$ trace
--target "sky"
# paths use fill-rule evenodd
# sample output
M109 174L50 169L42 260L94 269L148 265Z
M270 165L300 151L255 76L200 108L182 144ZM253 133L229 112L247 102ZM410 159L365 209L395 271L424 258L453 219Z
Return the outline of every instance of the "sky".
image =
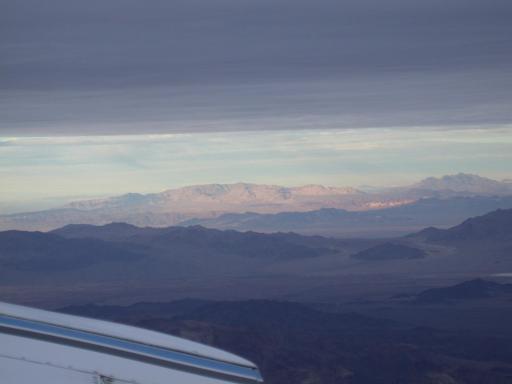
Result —
M57 206L64 202L134 192L144 193L159 192L169 188L208 183L225 183L248 182L291 186L309 184L319 184L335 186L388 186L409 184L425 177L462 172L479 174L497 179L509 178L512 161L512 136L508 125L482 128L452 127L447 131L444 126L429 130L411 128L335 130L320 130L225 132L178 134L46 137L3 138L0 142L0 178L2 182L0 211L4 213Z
M244 181L274 184L383 185L407 183L427 175L440 175L462 171L509 179L512 125L512 3L508 0L223 0L0 0L0 212L36 201L56 201L65 197L97 196L129 192L151 192L187 184Z

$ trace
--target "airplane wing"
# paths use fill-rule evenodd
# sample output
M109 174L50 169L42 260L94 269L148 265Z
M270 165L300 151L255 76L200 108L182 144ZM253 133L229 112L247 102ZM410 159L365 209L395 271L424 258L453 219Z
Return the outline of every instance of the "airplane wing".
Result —
M258 384L263 382L257 367L249 361L227 352L169 335L129 326L24 307L0 302L0 383L5 384L118 384L122 383L141 384L225 384L229 383Z

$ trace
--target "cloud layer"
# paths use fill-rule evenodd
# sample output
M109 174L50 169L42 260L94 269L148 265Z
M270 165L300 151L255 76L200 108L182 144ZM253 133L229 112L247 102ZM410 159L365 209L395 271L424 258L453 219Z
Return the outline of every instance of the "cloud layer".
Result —
M211 131L273 130L409 126L496 124L509 123L512 117L511 23L512 5L509 0L433 0L428 2L411 0L258 0L148 0L93 0L85 2L76 0L4 0L0 10L0 135L83 135Z

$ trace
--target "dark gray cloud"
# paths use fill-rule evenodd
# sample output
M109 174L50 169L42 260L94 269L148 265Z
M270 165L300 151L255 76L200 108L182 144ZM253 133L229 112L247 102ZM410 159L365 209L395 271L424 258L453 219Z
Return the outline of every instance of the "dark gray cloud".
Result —
M369 126L507 123L512 120L512 22L512 3L508 0L216 0L0 0L0 133L8 135L149 132L178 130L260 129Z

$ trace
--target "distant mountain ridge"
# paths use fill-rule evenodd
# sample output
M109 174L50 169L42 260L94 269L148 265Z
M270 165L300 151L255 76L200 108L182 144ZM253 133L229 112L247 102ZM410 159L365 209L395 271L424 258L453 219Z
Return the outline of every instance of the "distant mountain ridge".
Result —
M0 215L0 229L43 230L50 230L69 224L91 224L100 225L112 222L124 222L140 226L166 227L194 219L212 219L230 213L238 214L249 212L260 214L274 214L284 212L305 212L321 210L328 208L351 211L365 211L406 206L422 199L444 199L458 197L473 197L512 196L512 184L489 179L474 175L458 174L436 178L428 178L420 182L409 186L393 188L378 188L367 192L350 187L328 187L320 185L308 185L297 187L289 187L244 183L199 185L167 190L160 193L144 194L132 193L108 198L73 202L60 208L42 211L5 215Z
M425 179L413 185L414 188L427 190L448 191L468 193L472 193L480 195L499 195L511 193L511 186L505 181L498 181L476 175L460 173L455 175L447 175L439 178L431 177Z
M250 230L267 233L280 231L285 232L295 232L305 234L315 234L335 236L391 236L409 233L414 230L431 226L443 226L447 227L459 223L470 216L481 215L500 208L512 208L512 197L458 197L443 199L434 198L430 199L421 199L413 203L401 206L365 211L350 211L332 208L327 208L306 212L283 212L275 214L261 214L253 212L224 214L215 218L205 219L191 219L178 224L183 226L194 225L201 225L206 227L219 229Z
M157 209L173 203L179 203L181 211L197 211L197 204L206 206L211 209L211 205L226 206L235 206L245 204L259 206L269 205L263 209L271 209L271 205L288 205L315 204L315 199L324 197L331 198L339 196L365 194L361 191L350 187L343 188L318 185L308 185L297 187L287 187L272 185L263 185L247 183L237 183L233 184L212 184L192 186L175 189L171 189L158 193L145 195L133 193L111 198L74 202L69 204L69 208L83 209L116 208L124 206L128 204L136 207L142 205L150 205L149 209Z
M506 180L500 181L472 174L459 173L452 175L447 175L440 177L429 177L407 186L379 189L380 193L387 195L393 195L397 198L407 198L411 199L430 198L446 198L458 196L461 197L484 196L504 196L512 194L512 184Z

